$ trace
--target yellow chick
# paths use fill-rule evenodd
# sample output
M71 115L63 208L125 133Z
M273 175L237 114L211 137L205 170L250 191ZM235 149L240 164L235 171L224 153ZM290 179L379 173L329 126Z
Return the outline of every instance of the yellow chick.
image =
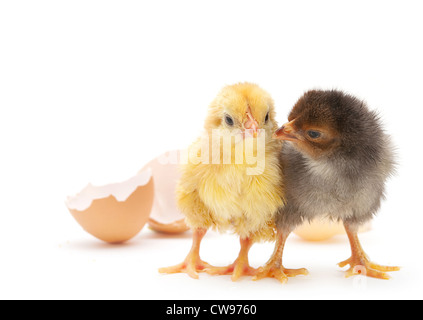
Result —
M182 173L177 189L177 204L186 217L186 221L193 231L193 241L191 250L183 263L171 267L158 269L162 273L186 273L193 278L198 279L198 272L204 271L210 274L232 274L233 281L244 275L255 275L257 270L249 266L248 253L254 242L274 240L274 224L276 213L284 205L282 175L279 159L281 142L271 137L278 126L275 120L274 102L268 93L255 84L247 83L239 83L224 88L212 102L205 123L205 132L189 149L188 160L182 169ZM241 249L238 257L233 264L226 267L213 267L199 258L200 242L210 227L221 232L231 230L240 236Z

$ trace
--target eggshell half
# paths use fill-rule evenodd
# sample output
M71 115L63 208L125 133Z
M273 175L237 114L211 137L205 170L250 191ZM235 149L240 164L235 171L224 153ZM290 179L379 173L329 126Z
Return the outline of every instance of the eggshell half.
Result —
M345 229L342 222L335 222L328 219L316 219L310 222L306 222L294 230L295 234L308 241L322 241L327 240L338 234L345 234ZM371 224L369 223L362 226L359 230L359 232L365 232L371 229Z
M180 153L177 149L172 151L169 151L155 158L145 165L140 172L147 170L151 170L155 183L154 187L155 189L155 195L152 210L148 224L151 229L158 232L173 234L181 233L190 229L185 223L184 215L178 210L176 203L176 186L180 176L180 171L179 158Z
M69 210L78 223L89 233L99 239L111 243L120 243L129 240L139 233L147 222L153 204L154 192L154 184L151 171L140 173L136 176L124 182L105 186L97 187L89 185L77 195L73 197L69 197L66 204Z

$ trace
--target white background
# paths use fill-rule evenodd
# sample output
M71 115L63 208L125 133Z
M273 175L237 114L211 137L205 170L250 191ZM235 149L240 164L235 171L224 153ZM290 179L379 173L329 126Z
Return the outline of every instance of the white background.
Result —
M422 263L421 146L423 106L421 93L423 68L421 1L183 1L85 1L1 1L0 9L0 298L5 299L214 299L413 298L423 298L421 269ZM336 263L349 257L349 245L344 235L323 243L308 243L293 235L288 240L284 260L287 267L308 267L310 276L291 279L283 287L272 278L253 283L248 277L232 284L229 276L213 277L201 274L200 280L193 280L184 275L158 275L157 268L178 263L185 257L191 242L189 233L175 237L163 237L145 228L133 240L122 246L108 245L90 236L75 222L63 204L66 196L76 193L88 183L100 184L127 180L148 161L165 151L188 146L201 130L208 105L222 86L241 81L255 82L270 92L275 100L279 123L284 122L291 107L302 93L311 88L335 88L345 90L367 101L370 107L379 111L398 149L399 174L389 181L387 197L371 231L361 236L365 251L378 263L404 266L400 272L392 273L393 280L386 281L356 277L346 279ZM235 236L210 233L205 238L202 253L204 260L216 265L230 264L238 252L238 241ZM250 254L251 265L259 267L272 253L273 243L255 245Z

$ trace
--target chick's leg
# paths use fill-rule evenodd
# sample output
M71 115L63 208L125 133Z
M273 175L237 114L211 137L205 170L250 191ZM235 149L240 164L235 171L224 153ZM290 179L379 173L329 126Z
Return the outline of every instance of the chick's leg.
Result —
M250 276L255 275L257 270L253 268L249 265L248 256L249 251L252 245L253 245L253 241L249 238L240 238L241 249L238 257L233 264L226 267L211 267L206 270L207 273L213 275L225 275L232 274L231 281L237 281L240 277L245 275Z
M304 268L298 269L287 269L283 267L282 263L282 259L285 243L289 233L278 230L277 233L277 238L274 251L270 259L264 267L259 268L258 272L254 278L253 276L253 280L259 280L267 277L276 279L283 283L287 282L288 277L294 277L298 275L307 275L308 271Z
M170 267L160 268L159 271L161 273L165 273L169 274L176 273L187 273L191 277L198 280L198 272L210 267L209 264L201 260L199 254L200 244L202 239L206 233L207 229L198 228L193 231L193 240L192 247L184 262L174 266Z
M382 266L371 262L366 254L362 248L357 235L357 228L344 223L345 229L349 239L351 247L352 254L350 258L338 264L341 268L349 264L351 268L346 271L346 277L360 274L365 275L371 277L382 279L389 279L390 277L384 272L397 271L401 268L397 267Z

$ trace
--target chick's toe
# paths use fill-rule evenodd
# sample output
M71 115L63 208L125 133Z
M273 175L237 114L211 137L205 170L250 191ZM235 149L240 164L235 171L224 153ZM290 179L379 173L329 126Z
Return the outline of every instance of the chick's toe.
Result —
M201 260L199 255L200 245L201 241L205 234L207 230L203 229L195 229L193 236L193 244L191 249L187 256L183 262L174 266L161 268L159 270L160 273L170 274L177 273L186 273L192 278L197 279L199 278L198 273L203 271L211 267L211 265Z
M372 263L362 248L357 235L357 230L351 227L347 224L345 224L345 228L350 242L351 248L352 253L350 258L338 264L341 268L347 266L345 265L350 265L350 267L346 272L346 278L355 275L362 275L366 276L385 280L390 279L389 275L384 272L400 271L400 267L384 266Z
M224 267L210 267L205 270L208 274L215 275L227 275L232 274L231 281L236 281L242 276L253 276L257 274L257 269L253 268L249 265L248 254L250 249L254 242L248 237L246 238L240 238L241 249L238 257L235 262L228 266Z

